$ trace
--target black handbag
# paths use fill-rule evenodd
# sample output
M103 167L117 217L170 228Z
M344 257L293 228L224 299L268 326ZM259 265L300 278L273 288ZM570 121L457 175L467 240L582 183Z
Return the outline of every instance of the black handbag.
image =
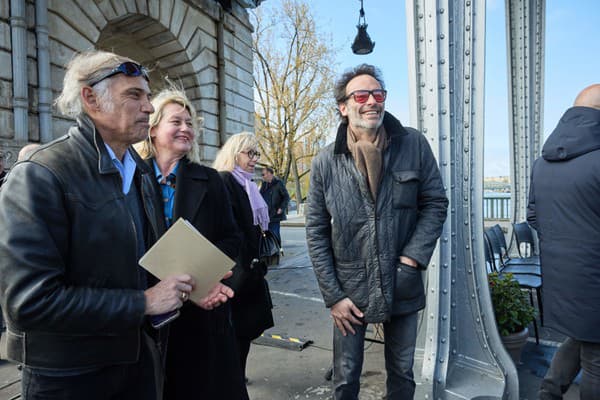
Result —
M271 257L279 253L280 249L280 243L277 237L270 231L261 231L259 246L259 258L262 260L266 258Z

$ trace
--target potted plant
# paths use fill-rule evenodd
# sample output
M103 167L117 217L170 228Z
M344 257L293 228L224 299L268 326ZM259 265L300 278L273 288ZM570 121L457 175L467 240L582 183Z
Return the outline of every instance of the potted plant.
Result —
M494 310L496 322L505 347L515 363L519 363L522 349L526 342L529 335L527 327L535 318L535 309L529 302L526 294L521 288L511 273L501 274L495 272L488 274L488 279L492 303Z

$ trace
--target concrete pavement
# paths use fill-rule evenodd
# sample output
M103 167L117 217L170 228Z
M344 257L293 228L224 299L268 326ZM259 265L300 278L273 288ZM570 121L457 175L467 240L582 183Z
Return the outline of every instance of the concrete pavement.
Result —
M308 257L304 238L302 217L292 216L282 224L283 245L285 249L285 256L281 258L279 265L271 267L267 276L269 282L274 305L273 313L276 326L265 333L311 340L311 344L301 351L262 345L252 345L248 362L249 392L252 400L279 400L298 399L323 400L331 398L331 383L323 378L332 360L332 325L328 310L324 306ZM541 328L540 335L542 342L538 347L532 337L524 350L521 364L517 366L520 384L520 400L536 400L540 381L546 371L557 344L563 337L545 328ZM385 370L382 344L369 342L365 350L365 362L361 379L361 400L382 399L385 392ZM20 387L18 366L0 360L0 400L18 399ZM574 400L579 398L577 383L563 399ZM422 356L417 354L415 369L418 383ZM367 337L380 340L380 335L371 327ZM417 385L417 400L425 398ZM0 355L4 355L4 343L2 343Z
M331 319L322 302L307 253L306 246L299 238L299 234L295 235L293 240L286 239L292 231L303 231L305 217L293 214L286 221L282 221L282 241L286 256L282 257L278 266L271 268L268 277L273 298L276 326L266 333L282 333L294 337L300 337L312 340L316 343L301 352L272 348L266 350L254 345L251 352L248 375L254 383L249 386L252 399L327 399L331 397L330 383L324 380L321 375L328 367L331 355ZM536 345L533 335L533 326L529 329L531 337L522 354L522 361L517 367L520 385L520 400L537 400L537 393L541 380L546 372L555 350L565 337L549 329L539 326L540 345ZM383 346L372 342L366 349L362 380L361 399L381 399L385 389L385 369L383 363ZM564 400L572 400L579 399L578 380L564 396ZM417 355L415 373L420 367L420 362ZM253 378L254 370L258 374Z

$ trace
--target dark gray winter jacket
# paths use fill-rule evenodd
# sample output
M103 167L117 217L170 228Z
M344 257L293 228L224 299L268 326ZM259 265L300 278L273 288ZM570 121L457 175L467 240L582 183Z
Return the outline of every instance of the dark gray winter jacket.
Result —
M313 160L307 206L306 225L308 247L314 269L326 306L330 307L347 296L364 313L366 322L381 322L389 319L391 314L403 314L417 311L425 306L425 296L420 272L414 268L401 268L396 299L394 293L396 269L399 265L399 256L404 255L417 261L420 269L426 269L446 217L448 203L437 164L426 138L416 130L404 127L391 114L385 113L384 126L390 140L384 155L384 165L376 203L372 198L365 178L357 169L347 146L346 138L347 124L340 124L335 143L328 146Z
M543 298L544 320L547 325L572 338L583 341L600 343L600 240L600 110L586 107L573 107L565 112L555 129L544 144L541 157L535 161L532 171L527 221L538 231L543 283Z

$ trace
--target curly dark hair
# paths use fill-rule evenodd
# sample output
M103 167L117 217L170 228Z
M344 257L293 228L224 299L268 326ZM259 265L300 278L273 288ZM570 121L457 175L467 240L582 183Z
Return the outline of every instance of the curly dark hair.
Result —
M346 70L336 82L334 88L334 97L337 105L346 101L346 86L351 80L360 75L367 75L371 76L378 81L382 89L385 89L385 84L380 69L372 65L363 63L353 68ZM347 123L347 117L342 116L338 108L338 114L344 123Z

